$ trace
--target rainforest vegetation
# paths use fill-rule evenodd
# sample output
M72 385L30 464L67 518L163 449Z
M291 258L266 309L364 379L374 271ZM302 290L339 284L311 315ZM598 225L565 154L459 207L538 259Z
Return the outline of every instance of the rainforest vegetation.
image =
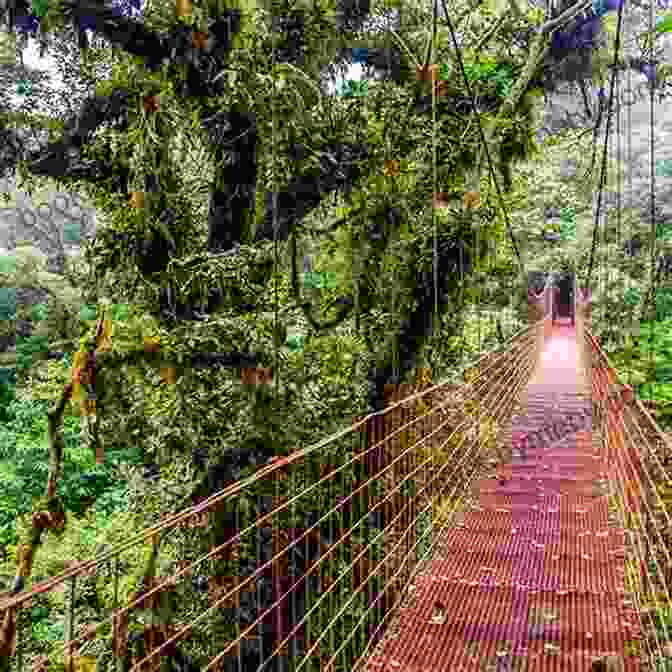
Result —
M568 4L548 13L513 0L424 4L388 0L265 3L153 0L142 7L64 0L31 8L17 1L6 17L3 49L16 51L31 33L87 86L54 115L0 108L0 170L17 172L18 186L40 204L54 191L76 192L96 210L96 228L87 235L71 224L62 225L49 260L22 239L0 269L1 373L0 392L0 535L3 589L12 594L102 551L266 464L384 407L386 385L416 382L419 370L431 370L434 382L455 377L484 351L494 350L527 325L527 274L574 270L582 282L594 241L593 194L600 186L601 150L594 154L597 133L607 121L586 97L587 125L538 140L545 95L565 85L608 85L616 38L616 15ZM654 405L662 429L672 426L672 296L664 261L651 268L650 224L645 211L625 211L609 204L595 255L593 329L621 376ZM64 595L47 593L33 600L28 654L36 659L63 637ZM108 578L99 576L82 593L78 623L94 620L98 604L113 600ZM143 555L127 559L122 590L131 595ZM192 531L173 541L172 551L189 543L202 552L211 540ZM354 61L364 65L364 84L344 82L343 72ZM610 155L604 188L614 188L620 167ZM575 178L561 177L558 165L569 158L578 166ZM543 229L548 208L563 210L554 227ZM62 246L75 240L82 254L65 257ZM663 247L672 230L662 221L656 233ZM197 636L188 654L197 660L204 654ZM192 593L198 593L207 577L194 577ZM40 527L35 513L54 514Z

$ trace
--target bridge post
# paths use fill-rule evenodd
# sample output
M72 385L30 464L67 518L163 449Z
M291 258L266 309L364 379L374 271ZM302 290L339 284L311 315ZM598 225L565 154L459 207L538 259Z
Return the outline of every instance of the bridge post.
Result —
M590 289L582 288L577 285L574 295L574 308L576 329L577 345L581 361L581 365L584 371L587 384L590 386L592 379L592 352L587 342L584 330L584 328L590 329L591 325L592 305L592 293Z
M549 283L547 280L541 288L541 277L537 274L530 272L528 275L528 319L530 327L534 326L547 317L549 305L552 305L552 299L549 295ZM545 340L550 336L550 325L547 319L543 330L539 330L536 336L536 341L534 345L536 352L536 359L534 365L534 369L536 370Z

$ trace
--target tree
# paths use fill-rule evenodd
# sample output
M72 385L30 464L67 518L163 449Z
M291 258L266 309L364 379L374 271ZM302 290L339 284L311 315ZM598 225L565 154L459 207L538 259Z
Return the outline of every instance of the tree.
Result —
M385 56L390 78L372 84L364 105L355 99L326 99L318 84L319 74L355 37L338 5L339 32L327 15L328 2L277 28L304 31L300 53L289 53L287 40L278 64L269 10L218 7L210 2L193 22L176 20L172 3L156 3L142 21L128 18L109 4L67 0L48 10L46 21L53 30L68 24L103 35L116 49L110 75L76 112L60 120L60 131L36 149L25 148L4 114L5 169L16 163L28 184L48 177L86 192L107 221L86 249L91 278L87 300L99 305L95 320L80 345L78 367L50 414L51 455L48 505L55 508L60 455L58 424L78 384L93 386L99 429L118 442L146 410L155 443L145 447L166 462L172 450L188 452L205 442L214 457L225 457L233 442L249 453L291 450L321 423L301 407L302 397L288 381L307 379L300 362L284 363L282 319L306 319L311 339L357 331L369 345L369 390L360 398L345 401L323 383L333 424L365 402L372 411L381 407L385 384L398 382L413 371L432 331L458 332L469 299L460 281L475 271L488 254L487 238L504 242L506 222L495 216L503 193L512 188L512 164L532 152L530 84L539 79L551 29L572 18L571 11L538 27L514 11L497 17L498 28L526 25L534 34L530 48L510 55L490 27L495 10L485 2L471 31L463 26L471 6L452 19L444 6L436 44L428 31L401 27L395 68ZM337 288L324 290L320 305L305 298L299 282L296 260L300 241L332 236L343 244L340 254L355 259L360 274L342 273ZM418 106L431 95L431 83L416 76L431 60L455 71L439 99L438 174L433 182L433 119ZM503 82L476 77L467 88L461 76L464 63L476 63L476 45L507 67ZM237 386L211 364L234 370L272 367L277 394L272 394L267 375L253 377L259 384ZM482 141L480 124L472 122L469 102L474 91L487 95L489 104L482 118L489 157L474 150ZM115 323L110 348L100 350L110 316L104 299L131 307L129 319ZM427 209L429 184L455 207L439 219ZM149 385L146 377L168 364L181 384ZM522 271L506 247L499 270L517 283ZM456 58L452 30L465 31L460 59ZM391 35L368 35L372 49L384 48ZM402 175L383 174L384 164L400 159ZM494 188L479 170L480 162L493 169ZM335 218L328 199L334 199L347 214ZM204 218L195 190L209 198ZM28 11L17 3L14 22ZM29 574L29 552L19 571ZM326 212L330 230L317 225ZM362 26L360 5L352 27ZM415 27L428 17L418 10ZM290 411L298 426L286 427ZM195 414L208 398L208 412ZM437 274L433 273L435 229ZM295 7L273 10L288 16ZM344 386L343 374L331 378Z

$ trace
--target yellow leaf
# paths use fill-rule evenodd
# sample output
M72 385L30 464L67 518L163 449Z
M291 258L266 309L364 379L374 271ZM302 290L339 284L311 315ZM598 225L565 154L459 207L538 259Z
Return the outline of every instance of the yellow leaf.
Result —
M88 357L88 352L80 350L75 353L73 360L73 368L80 368L84 367L87 361Z
M73 389L71 399L76 402L82 402L83 400L88 398L88 394L81 382L81 375L86 366L88 358L88 354L85 350L80 350L75 353L73 360L72 375Z
M103 326L96 349L103 351L108 351L112 349L112 343L111 339L113 332L113 324L111 320L105 319L103 322Z
M64 668L65 672L95 672L97 659L91 656L64 656Z
M463 198L464 206L468 209L477 209L480 205L480 196L479 192L465 192Z
M176 15L179 17L184 17L191 16L193 12L193 6L191 0L177 0L176 5Z
M75 402L81 403L85 397L85 393L83 387L80 383L74 382L73 387L71 399Z
M175 384L177 377L177 371L175 367L171 366L166 366L160 368L160 376L163 382L170 384Z
M154 337L144 336L144 348L145 352L156 352L160 350L160 341L158 337Z
M130 197L129 203L131 207L140 209L144 207L145 203L145 196L144 192L132 192Z
M397 160L386 160L384 163L384 174L389 177L395 177L399 175L400 171L400 162Z

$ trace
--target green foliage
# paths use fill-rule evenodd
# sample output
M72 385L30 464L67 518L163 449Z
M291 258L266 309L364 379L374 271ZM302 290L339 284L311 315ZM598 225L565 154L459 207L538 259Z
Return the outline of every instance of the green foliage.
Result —
M498 68L498 64L493 60L485 60L480 63L465 64L464 68L467 78L470 82L475 80L484 79L491 75L494 75Z
M46 319L49 313L48 308L46 304L39 304L32 307L32 319L35 323Z
M25 337L20 336L17 338L16 355L16 366L17 370L27 370L31 368L35 360L34 355L40 353L47 353L49 349L48 336L45 335L31 334L31 336Z
M129 318L129 306L126 304L113 304L110 308L109 318L116 321L123 321Z
M0 287L0 320L12 320L16 318L17 301L16 298L16 288Z
M32 510L33 500L43 494L48 475L47 418L48 402L22 399L9 404L9 421L0 426L0 476L3 480L3 495L0 506L0 543L13 543L15 539L15 519L17 514L26 514ZM109 452L103 465L96 465L95 458L81 442L78 418L65 416L63 422L64 454L63 475L59 482L58 490L68 512L81 514L86 506L95 500L100 509L110 515L127 507L127 486L114 477L114 465L122 460L141 462L142 456L141 451Z
M8 423L12 418L14 414L10 411L12 402L16 400L16 370L11 368L2 368L0 371L0 423Z
M659 19L656 24L655 29L656 32L661 34L665 33L672 32L672 16L664 16Z
M31 613L31 619L33 623L33 637L38 641L55 642L62 642L64 638L64 622L46 622L48 616L44 616L41 611L39 617Z
M472 82L479 81L489 81L496 84L496 91L499 96L506 97L510 95L513 85L513 71L511 65L507 63L499 63L493 59L488 59L477 63L465 64L464 68L468 81ZM445 71L441 74L447 74Z
M344 97L359 97L367 95L368 91L369 83L367 80L363 80L359 81L355 80L346 80L337 88L337 92Z
M641 323L639 337L636 342L631 338L627 339L625 344L609 352L609 357L616 370L620 380L634 386L640 399L656 401L656 418L664 431L672 425L672 320L668 319L653 323L649 322Z
M294 352L302 350L305 346L305 336L295 335L297 336L289 336L286 342L286 346L290 351Z
M672 317L672 288L666 288L657 289L656 296L656 320L666 320Z
M627 306L635 306L640 304L641 298L641 292L639 288L635 287L629 287L624 290L623 299Z
M330 272L323 273L315 272L306 272L304 275L304 286L308 288L321 288L325 287L332 288L336 287L336 272Z
M0 273L5 274L13 274L16 270L16 258L13 256L2 256L0 259Z
M656 233L657 238L661 240L672 240L672 223L662 221L664 222L657 222L656 227L657 230Z
M567 241L576 239L576 223L563 220L560 225L559 230L562 240Z
M91 321L96 319L97 315L97 306L94 304L87 304L82 306L80 310L79 319L82 321Z

